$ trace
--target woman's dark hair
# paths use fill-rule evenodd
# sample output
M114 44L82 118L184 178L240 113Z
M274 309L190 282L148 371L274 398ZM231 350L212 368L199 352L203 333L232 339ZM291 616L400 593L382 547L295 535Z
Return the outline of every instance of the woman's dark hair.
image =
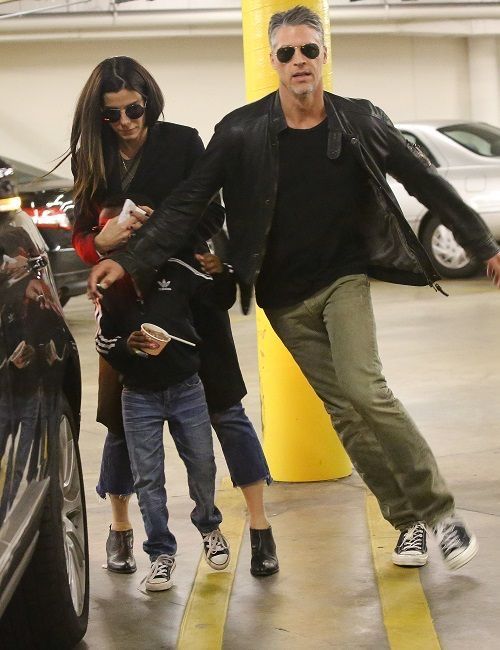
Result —
M103 142L109 135L109 126L102 121L101 112L104 93L118 92L124 89L137 92L143 97L146 103L145 122L146 126L152 126L163 112L164 100L161 90L152 76L141 64L128 56L118 56L106 59L96 66L83 88L76 106L72 127L69 153L72 159L72 167L75 178L74 193L74 200L88 204L96 194L97 190L105 185L105 168Z

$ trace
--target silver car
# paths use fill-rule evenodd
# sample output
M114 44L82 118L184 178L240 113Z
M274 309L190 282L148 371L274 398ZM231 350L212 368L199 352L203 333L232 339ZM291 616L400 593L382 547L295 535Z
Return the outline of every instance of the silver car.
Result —
M452 184L464 201L480 214L496 239L500 242L500 128L481 122L423 121L396 124L407 139L418 145L445 178ZM469 258L463 248L457 244L452 234L440 221L438 215L431 214L428 209L407 193L401 184L390 177L389 181L405 216L427 251L437 271L444 277L461 278L471 276L479 270L480 263L476 260Z

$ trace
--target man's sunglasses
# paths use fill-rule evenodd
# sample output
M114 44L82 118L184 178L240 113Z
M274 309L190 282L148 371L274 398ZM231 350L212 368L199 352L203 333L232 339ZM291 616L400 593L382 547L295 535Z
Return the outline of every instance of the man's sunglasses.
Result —
M298 47L303 55L310 59L314 59L318 57L320 53L320 46L315 43L308 43L300 46L288 46L280 47L276 52L276 56L279 62L284 63L289 62L293 57Z
M119 121L121 117L121 112L123 109L126 115L129 119L138 119L144 115L146 106L138 103L134 103L127 105L124 109L116 108L102 108L101 113L103 121L106 122L115 123Z

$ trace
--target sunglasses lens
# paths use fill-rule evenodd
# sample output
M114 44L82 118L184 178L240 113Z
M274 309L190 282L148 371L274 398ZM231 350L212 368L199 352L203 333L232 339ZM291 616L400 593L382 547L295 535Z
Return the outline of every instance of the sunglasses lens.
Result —
M120 117L120 109L114 108L104 108L106 109L102 109L102 117L103 121L113 123L119 121Z
M286 46L278 49L276 53L276 56L279 62L283 63L287 63L293 58L295 51L295 47L290 46ZM315 43L310 43L300 46L300 50L306 57L310 59L314 59L318 57L320 52L320 47Z
M290 61L294 57L295 48L290 46L280 47L276 52L276 56L279 62L286 63Z
M320 50L319 46L315 43L310 43L306 44L301 47L301 51L306 57L310 59L314 59L318 57L320 52Z
M139 104L130 104L125 109L125 113L129 119L137 119L143 116L145 111L145 107Z
M134 103L129 105L125 107L125 113L129 119L137 119L143 116L145 112L145 106L138 104ZM120 121L121 111L119 108L104 108L101 113L103 121L113 123Z

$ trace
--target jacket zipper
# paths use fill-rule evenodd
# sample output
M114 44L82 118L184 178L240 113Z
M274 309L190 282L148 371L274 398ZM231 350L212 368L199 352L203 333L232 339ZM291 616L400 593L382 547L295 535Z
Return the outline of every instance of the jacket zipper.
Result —
M396 218L394 221L398 234L401 243L408 255L415 259L422 273L427 280L429 286L446 296L449 296L436 281L429 277L427 272L422 265L419 258L409 246ZM378 178L376 174L371 167L365 160L364 151L362 144L357 137L353 136L350 139L352 144L357 148L363 165L375 182L377 187L384 195L389 204L396 208L392 199L383 185ZM404 219L399 209L398 211Z

